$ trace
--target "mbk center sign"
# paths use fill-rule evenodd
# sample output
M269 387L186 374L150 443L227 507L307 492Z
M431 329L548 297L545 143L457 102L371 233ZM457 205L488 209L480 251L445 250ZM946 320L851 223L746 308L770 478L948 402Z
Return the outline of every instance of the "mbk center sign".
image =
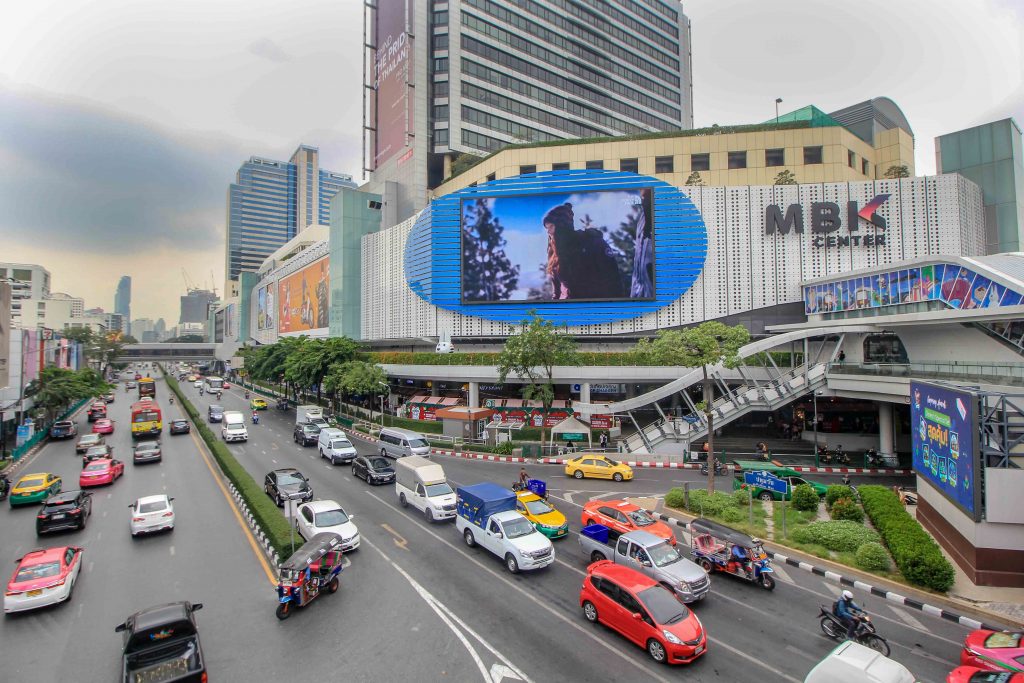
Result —
M876 213L877 209L888 200L890 194L880 194L862 207L855 201L847 201L844 221L842 208L837 202L812 202L810 213L810 228L812 235L812 247L870 247L885 245L885 235L880 233L860 234L861 220L878 230L885 230L886 221ZM790 204L784 213L779 205L767 205L765 216L765 234L770 235L775 233L788 234L791 230L802 235L805 231L805 218L802 204ZM848 234L837 234L845 226Z

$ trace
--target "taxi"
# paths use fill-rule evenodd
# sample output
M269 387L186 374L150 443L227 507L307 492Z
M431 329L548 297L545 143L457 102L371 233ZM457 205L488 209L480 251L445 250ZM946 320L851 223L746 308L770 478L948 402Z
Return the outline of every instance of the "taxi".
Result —
M92 486L97 486L107 484L113 484L115 480L124 474L124 463L118 460L106 458L102 458L91 462L83 468L80 474L79 483L79 487L83 489Z
M268 406L266 400L262 398L255 397L250 400L250 410L267 410Z
M196 382L199 378L196 374L191 374L187 376L186 381L192 383Z
M516 510L528 519L540 533L551 539L561 538L568 535L568 523L565 516L537 494L530 491L521 491L517 494Z
M664 523L655 519L638 506L623 500L603 500L597 499L584 504L581 519L583 526L598 524L608 527L614 534L619 535L634 531L644 531L666 540L672 545L676 545L677 540L671 528Z
M59 493L62 488L62 481L59 476L48 473L35 473L23 475L10 492L10 506L14 507L19 505L36 504L43 502L50 496Z
M17 560L18 565L7 585L4 595L4 613L10 613L30 610L67 601L71 599L75 583L81 570L83 549L74 545L54 548L33 550Z
M602 455L594 454L585 454L567 461L565 465L565 474L581 480L585 477L609 479L619 482L633 479L633 471L628 465L610 459Z

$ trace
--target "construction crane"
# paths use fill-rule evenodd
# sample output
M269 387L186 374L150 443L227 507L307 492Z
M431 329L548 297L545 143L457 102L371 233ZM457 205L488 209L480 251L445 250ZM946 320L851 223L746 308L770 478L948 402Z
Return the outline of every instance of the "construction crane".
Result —
M181 269L186 288L186 293L189 293L197 289L198 289L193 282L184 268Z

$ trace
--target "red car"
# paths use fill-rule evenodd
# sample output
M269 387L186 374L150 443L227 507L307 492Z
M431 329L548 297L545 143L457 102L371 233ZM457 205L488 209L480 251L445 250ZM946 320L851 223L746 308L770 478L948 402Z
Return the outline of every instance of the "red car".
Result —
M637 645L646 649L649 655L659 663L690 663L707 651L706 633L698 617L666 588L653 579L637 571L608 560L602 560L589 566L580 594L580 604L588 621L603 623Z
M83 549L79 547L65 546L31 551L19 559L17 568L7 585L4 597L4 612L9 613L30 610L70 600L74 585L81 570Z
M677 544L677 539L669 526L653 518L638 506L622 500L596 500L585 503L581 517L582 525L599 524L606 526L616 535L639 530L645 531L667 540L673 545Z
M122 461L111 459L100 459L92 462L85 467L80 474L79 485L82 488L107 484L111 484L124 473L124 465Z
M114 421L110 419L104 419L96 420L92 429L93 433L102 434L112 434L114 431Z
M137 382L138 380L142 379L142 375L140 373L136 373L134 377L134 378Z
M231 386L227 381L223 382L222 387L225 390L227 390L231 388Z
M960 666L952 671L947 677L946 683L1024 683L1024 673L1013 673L1006 671L999 672L981 669L973 666Z
M1024 644L1022 638L1024 631L996 631L981 629L972 632L966 637L960 657L960 665L976 667L989 671L1024 673Z

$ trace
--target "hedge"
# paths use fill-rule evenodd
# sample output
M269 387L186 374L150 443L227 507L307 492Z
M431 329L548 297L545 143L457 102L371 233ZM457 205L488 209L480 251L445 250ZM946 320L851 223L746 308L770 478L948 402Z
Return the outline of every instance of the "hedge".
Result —
M808 543L822 546L830 550L840 552L853 552L864 543L871 542L877 542L879 538L878 534L863 525L848 521L818 521L799 527L794 531L793 538L801 543Z
M944 593L952 587L955 577L954 568L942 553L937 543L904 508L897 495L886 486L869 485L858 488L865 511L880 534L901 573L910 583Z
M854 496L852 488L846 485L832 485L828 486L825 498L826 505L829 509L838 499L848 499L852 500Z
M697 515L715 517L726 523L735 523L745 520L746 514L739 508L746 503L746 499L736 495L719 491L709 495L705 489L691 490L689 494L689 505L686 505L684 492L682 488L677 487L670 490L664 498L666 506L688 511ZM747 496L746 491L741 491L742 495Z
M833 520L846 521L851 521L862 525L864 518L864 514L860 507L852 500L848 498L839 498L831 507L830 513Z
M875 542L867 542L858 547L855 554L855 562L857 567L869 571L888 571L890 568L890 561L888 553L884 547L879 543Z
M793 489L791 498L793 507L798 510L803 511L813 511L818 509L819 502L819 498L813 487L809 484L800 484Z

